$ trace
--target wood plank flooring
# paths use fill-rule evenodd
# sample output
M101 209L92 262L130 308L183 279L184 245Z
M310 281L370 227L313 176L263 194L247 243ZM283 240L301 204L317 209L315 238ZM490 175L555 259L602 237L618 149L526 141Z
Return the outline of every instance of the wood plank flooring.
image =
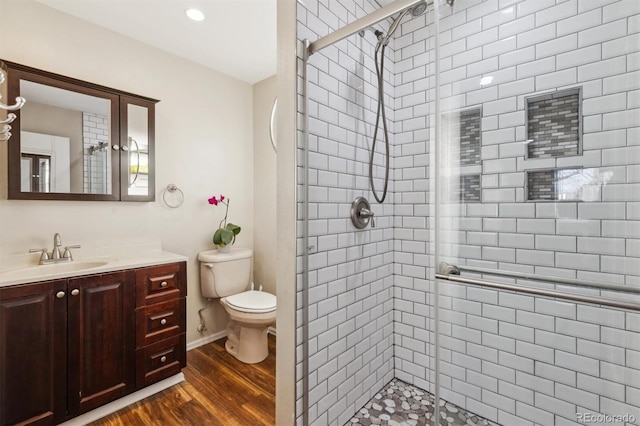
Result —
M261 363L250 365L242 363L226 352L224 346L225 338L187 352L187 366L183 371L186 381L90 424L96 426L198 425L249 426L275 425L275 337L269 335L269 357Z

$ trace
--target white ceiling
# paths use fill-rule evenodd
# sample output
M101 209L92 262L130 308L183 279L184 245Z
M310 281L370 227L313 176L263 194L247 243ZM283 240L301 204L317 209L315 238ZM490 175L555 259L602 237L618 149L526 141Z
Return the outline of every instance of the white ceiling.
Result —
M276 0L35 0L40 3L119 33L252 84L276 74ZM205 21L195 22L185 17L184 10L192 7L200 9L205 15Z

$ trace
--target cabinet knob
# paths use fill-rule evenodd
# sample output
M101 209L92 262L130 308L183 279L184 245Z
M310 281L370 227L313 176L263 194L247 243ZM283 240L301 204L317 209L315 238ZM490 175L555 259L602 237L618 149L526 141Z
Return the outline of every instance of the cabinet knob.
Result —
M161 362L163 363L167 361L167 357L166 356L162 356L160 359Z
M160 285L160 287L164 288L165 287L169 284L165 281L162 281Z
M166 325L167 321L164 317L162 320L161 318L160 324L162 325Z
M65 293L64 291L60 291L56 293L56 297L60 299L64 297L65 297Z
M74 289L71 291L71 295L76 296L80 293L79 289Z
M121 150L126 152L127 150L128 152L128 148L127 146L123 146L122 145Z
M120 146L116 144L114 144L113 146L112 144L112 149L117 151L118 150L120 149Z

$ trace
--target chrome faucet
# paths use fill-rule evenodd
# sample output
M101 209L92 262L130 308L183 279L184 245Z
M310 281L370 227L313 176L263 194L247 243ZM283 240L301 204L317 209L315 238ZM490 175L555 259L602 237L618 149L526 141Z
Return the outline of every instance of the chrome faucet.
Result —
M60 234L55 232L54 236L53 243L54 246L52 252L51 257L54 261L61 258L60 247L62 245L61 242Z
M82 246L78 245L65 246L63 254L61 255L60 247L62 246L61 242L61 238L59 232L54 234L53 244L54 246L50 256L46 248L38 249L30 249L29 252L32 253L37 252L41 252L39 264L41 265L57 263L64 262L69 262L73 261L72 253L71 253L70 249L75 248L79 248Z

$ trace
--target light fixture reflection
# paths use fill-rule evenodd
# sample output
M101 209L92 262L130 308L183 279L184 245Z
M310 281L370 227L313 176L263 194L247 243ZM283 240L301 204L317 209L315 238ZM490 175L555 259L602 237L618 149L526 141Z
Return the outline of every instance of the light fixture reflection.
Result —
M204 13L199 10L194 8L190 8L185 10L185 12L186 16L195 21L203 21L205 18Z
M494 78L493 76L485 76L487 77L482 77L480 81L480 85L482 86L486 85L491 84Z

